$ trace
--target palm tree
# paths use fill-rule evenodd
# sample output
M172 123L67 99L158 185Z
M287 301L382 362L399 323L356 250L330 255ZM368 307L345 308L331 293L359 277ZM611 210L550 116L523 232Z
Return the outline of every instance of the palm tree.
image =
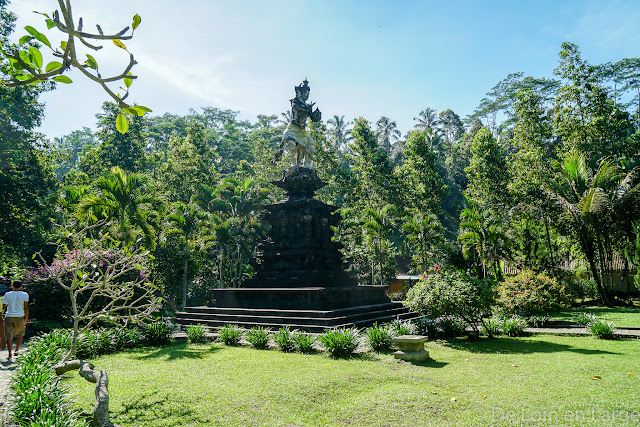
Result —
M610 305L605 285L611 282L612 240L617 227L640 208L640 185L637 181L637 168L625 173L609 159L603 159L595 172L588 167L588 161L583 154L573 152L565 159L557 179L547 179L548 193L564 210L564 217L567 221L587 260L592 275L596 283L601 300L605 304Z
M162 206L161 201L153 194L149 193L143 175L136 173L128 174L118 166L111 168L110 173L100 176L95 183L100 195L85 197L80 204L81 212L90 213L94 220L101 218L118 223L120 236L129 244L135 236L134 229L139 228L143 234L145 247L151 249L155 248L155 235L158 228L156 221L157 210Z
M428 259L432 249L438 242L442 241L442 227L437 217L432 212L422 212L415 210L405 223L402 228L407 237L407 242L412 250L414 262L417 266L420 272L427 272Z
M418 122L413 127L420 130L425 130L436 127L439 123L438 115L436 109L427 108L419 113L418 117L414 117L414 120Z
M398 140L401 136L401 132L397 129L397 125L395 121L391 121L388 117L382 116L377 122L377 129L376 134L379 140L384 151L389 155L391 154L391 147L392 143Z
M332 126L328 129L328 134L333 141L337 149L343 151L347 146L348 142L350 142L353 138L351 135L351 129L347 127L353 123L351 121L347 122L345 120L344 115L342 116L335 115L327 121L328 125Z
M380 279L380 285L384 285L384 261L385 253L389 251L390 247L390 243L388 237L395 225L395 215L396 211L394 205L386 205L380 209L366 208L363 227L363 231L370 248L373 253L375 261L377 261ZM373 282L373 267L374 263L372 263L372 284Z
M183 238L183 274L182 305L183 311L186 307L187 303L188 279L188 263L192 249L197 244L196 237L198 231L203 231L206 226L209 217L206 212L201 210L196 204L192 203L187 204L180 202L176 202L172 207L173 212L168 217L171 227L167 232L176 232L182 234Z

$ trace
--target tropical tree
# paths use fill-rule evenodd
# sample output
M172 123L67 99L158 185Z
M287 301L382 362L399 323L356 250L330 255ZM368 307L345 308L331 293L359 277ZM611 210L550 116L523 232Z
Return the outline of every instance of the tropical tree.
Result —
M422 212L418 210L414 210L410 216L405 220L402 229L406 237L406 244L412 256L413 263L419 272L426 272L429 264L429 260L433 258L438 244L443 240L442 231L442 227L437 217L432 212Z
M417 117L413 118L417 122L414 126L415 129L422 130L433 128L438 126L440 122L439 121L437 112L435 109L427 108L425 110L421 111Z
M80 206L81 211L90 212L94 220L103 218L117 225L120 237L129 244L133 242L137 229L143 234L145 247L151 249L155 248L155 238L158 227L158 211L162 206L160 199L154 195L147 183L147 179L143 175L136 173L128 174L119 167L113 167L110 172L101 176L96 180L95 185L99 193L98 195L86 197L81 201Z
M328 126L328 136L333 142L336 148L341 151L346 149L348 147L348 143L354 138L351 135L351 130L348 126L353 123L350 121L345 121L344 115L342 116L335 115L327 121Z
M379 284L384 285L386 274L385 275L386 266L390 260L394 260L394 249L389 237L396 225L395 217L396 213L395 207L391 205L385 205L380 209L366 208L363 218L363 231L365 238L365 243L372 255L371 260L371 266L372 272L371 279L373 284L374 278L373 269L377 263L378 271Z
M381 146L387 155L391 155L391 147L393 143L398 140L401 136L401 132L397 129L397 125L395 121L391 121L388 117L382 116L377 122L377 127L376 134Z
M178 201L171 206L171 213L167 217L170 227L164 232L169 233L177 233L181 235L183 239L183 272L182 305L183 311L187 305L188 285L188 269L189 259L192 251L196 249L199 244L204 245L209 238L199 239L197 238L203 235L207 228L209 218L206 212L201 210L196 204L192 203L186 204Z

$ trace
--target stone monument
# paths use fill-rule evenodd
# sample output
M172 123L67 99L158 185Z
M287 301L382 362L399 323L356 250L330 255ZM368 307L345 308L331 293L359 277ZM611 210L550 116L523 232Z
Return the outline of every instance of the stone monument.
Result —
M252 264L256 273L239 288L213 289L215 307L208 308L194 307L176 316L184 323L194 323L197 316L208 319L211 326L220 326L225 323L235 323L245 326L258 325L274 327L285 325L318 332L327 327L348 326L364 326L377 322L389 321L397 317L410 317L411 313L399 303L392 303L385 294L386 286L360 286L346 273L340 243L332 241L333 231L331 227L338 225L340 219L335 207L315 199L314 192L326 185L319 178L313 164L313 141L306 129L307 119L318 122L322 115L317 108L313 110L314 103L308 104L309 85L307 79L295 87L296 97L291 100L291 120L284 133L276 159L286 153L291 160L291 165L281 180L272 182L276 186L285 190L287 198L280 202L264 206L262 220L270 224L270 236L258 246L259 252Z

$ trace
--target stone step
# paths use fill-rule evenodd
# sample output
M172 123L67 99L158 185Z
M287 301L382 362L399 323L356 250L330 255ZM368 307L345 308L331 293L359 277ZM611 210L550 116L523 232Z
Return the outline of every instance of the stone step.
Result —
M329 310L291 310L269 309L240 308L224 307L208 307L204 306L186 307L185 311L176 313L176 314L185 313L217 314L222 315L226 314L235 315L274 316L283 317L302 317L323 318L349 315L391 309L406 309L401 302L388 302L382 304L364 305L352 307Z

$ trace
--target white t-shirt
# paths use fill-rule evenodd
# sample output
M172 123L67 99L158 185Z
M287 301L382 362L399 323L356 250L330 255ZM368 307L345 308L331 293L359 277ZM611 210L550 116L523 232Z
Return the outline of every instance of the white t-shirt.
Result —
M24 308L24 302L28 301L29 297L27 293L22 291L11 291L6 293L3 299L3 304L6 304L8 306L7 310L6 317L25 317Z

